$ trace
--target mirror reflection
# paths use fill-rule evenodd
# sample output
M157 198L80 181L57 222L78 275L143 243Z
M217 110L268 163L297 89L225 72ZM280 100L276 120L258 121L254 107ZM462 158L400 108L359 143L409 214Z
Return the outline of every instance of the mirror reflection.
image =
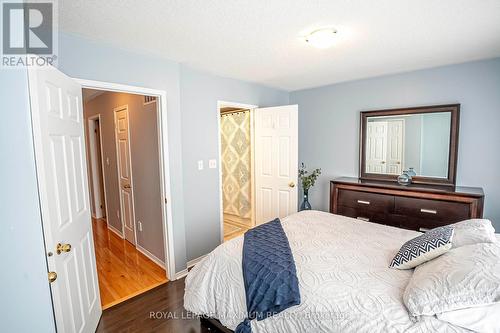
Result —
M365 164L367 173L395 175L399 175L405 170L413 169L417 176L443 178L447 178L448 174L451 122L451 112L437 112L430 113L384 116L373 116L367 118L366 136L365 140L366 148L366 159Z

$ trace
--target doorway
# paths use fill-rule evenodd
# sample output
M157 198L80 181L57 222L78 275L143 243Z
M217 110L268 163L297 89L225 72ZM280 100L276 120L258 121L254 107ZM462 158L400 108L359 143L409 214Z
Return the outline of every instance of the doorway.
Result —
M252 109L241 107L227 105L219 108L220 118L219 126L220 130L221 154L220 152L222 205L224 242L242 234L255 225L254 214L254 174L253 161L254 157L253 144L253 113Z
M217 107L220 171L219 175L220 191L220 227L221 243L243 234L249 229L278 217L282 218L297 211L298 151L298 105L291 105L262 108L252 105L219 101Z
M155 97L142 95L84 88L82 92L83 100L83 116L88 126L85 133L88 144L88 157L90 185L90 195L94 198L96 210L92 220L94 245L101 303L103 310L167 282L162 211L163 204L161 182L160 144L158 128L158 104ZM98 214L100 197L105 197L107 214Z
M148 95L156 98L157 134L160 177L160 187L161 217L164 239L160 247L164 247L164 262L159 264L166 265L166 275L175 277L172 226L172 218L170 198L170 179L167 159L168 155L168 141L166 111L166 91L94 81L82 80L69 77L54 67L45 67L29 66L28 71L28 86L38 191L52 304L57 330L85 332L95 331L102 313L95 251L89 185L88 145L85 134L88 124L83 114L82 87L96 90ZM106 224L115 213L110 208L110 198L106 195L107 214L104 223L107 231L113 232ZM103 117L100 124L103 152L109 143L103 137L105 126ZM104 174L104 182L106 189L114 186ZM111 162L106 155L102 162L105 167ZM111 238L105 237L106 243L115 246ZM115 127L111 121L111 130ZM122 240L126 245L130 242ZM121 275L114 280L120 280ZM148 153L153 150L145 149Z

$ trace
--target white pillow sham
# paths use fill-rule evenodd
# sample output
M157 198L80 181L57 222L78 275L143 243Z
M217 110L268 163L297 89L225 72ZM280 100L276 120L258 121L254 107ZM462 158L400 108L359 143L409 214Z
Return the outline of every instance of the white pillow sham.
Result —
M445 321L459 327L482 333L500 333L500 302L488 305L463 309L437 314L437 318L443 321Z
M490 220L486 219L470 219L449 225L454 228L454 234L452 242L452 246L453 248L480 243L492 243L496 242L495 231Z
M500 243L481 243L472 245L467 245L453 249L442 255L417 267L414 272L405 290L403 297L404 302L410 314L415 317L426 315L434 315L442 313L477 306L483 306L500 301Z

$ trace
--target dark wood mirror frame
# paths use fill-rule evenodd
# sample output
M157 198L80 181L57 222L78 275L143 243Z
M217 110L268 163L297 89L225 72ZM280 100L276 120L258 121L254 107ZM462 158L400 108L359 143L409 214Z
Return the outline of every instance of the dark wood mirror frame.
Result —
M459 128L460 108L460 104L452 104L448 105L441 105L406 108L369 111L361 112L360 133L360 179L365 180L374 180L397 181L398 175L379 174L369 173L366 172L366 144L365 140L367 127L367 118L375 116L390 116L414 114L442 112L451 112L450 144L449 153L448 174L447 178L440 178L416 176L412 178L412 183L421 184L454 186L456 182L456 175L458 151Z

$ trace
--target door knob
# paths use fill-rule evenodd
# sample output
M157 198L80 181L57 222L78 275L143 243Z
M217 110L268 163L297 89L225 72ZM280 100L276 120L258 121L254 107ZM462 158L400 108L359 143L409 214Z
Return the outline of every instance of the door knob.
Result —
M125 184L123 187L126 189L130 189L131 187L131 185L129 184Z
M399 161L395 162L399 165L402 163Z
M52 272L48 272L48 279L49 283L53 283L57 278L57 273L55 272L50 271Z
M382 160L381 164L385 164L387 162L383 161Z
M292 181L291 182L290 181L288 185L290 188L294 188L295 187L295 183Z
M59 256L62 252L70 252L71 250L71 245L69 244L64 244L58 243L56 247L56 252Z

